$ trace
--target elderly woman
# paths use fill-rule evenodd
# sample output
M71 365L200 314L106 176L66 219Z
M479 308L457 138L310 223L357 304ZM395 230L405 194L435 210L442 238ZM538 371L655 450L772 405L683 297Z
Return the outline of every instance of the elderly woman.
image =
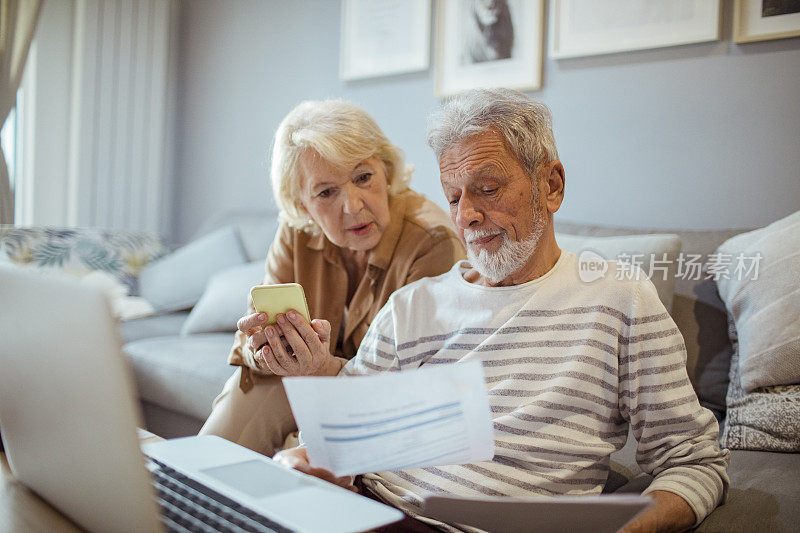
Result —
M289 375L335 374L355 354L373 318L396 289L423 277L440 275L465 256L463 248L452 229L448 214L408 186L413 168L405 164L402 151L390 143L374 120L362 108L340 101L302 102L286 116L277 129L273 148L271 174L274 196L280 205L282 222L267 256L264 284L297 282L303 286L313 320L309 324L295 312L279 317L276 325L264 327L269 317L255 312L250 302L247 315L240 320L228 362L239 367L214 403L213 411L200 433L217 435L270 456L296 428L280 379Z

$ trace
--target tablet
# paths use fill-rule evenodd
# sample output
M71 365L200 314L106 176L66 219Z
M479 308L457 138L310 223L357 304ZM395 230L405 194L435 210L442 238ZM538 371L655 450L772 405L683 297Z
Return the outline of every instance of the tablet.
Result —
M614 533L653 503L649 496L634 494L606 495L562 496L528 498L488 497L474 498L438 495L428 496L425 500L422 515L445 522L474 526L489 532L513 532L561 533L568 531L572 533Z

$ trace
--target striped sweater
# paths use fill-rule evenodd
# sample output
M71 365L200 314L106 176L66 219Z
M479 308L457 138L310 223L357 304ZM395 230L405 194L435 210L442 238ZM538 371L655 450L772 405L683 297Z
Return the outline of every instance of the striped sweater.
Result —
M463 260L442 276L422 279L395 292L374 320L355 358L341 370L344 376L413 369L425 365L481 360L484 368L495 434L496 453L492 461L464 465L431 467L364 475L364 484L384 500L414 516L420 511L421 497L429 493L525 497L547 495L600 493L609 474L610 454L625 445L629 423L638 442L636 458L642 469L656 477L647 491L664 490L678 494L690 504L699 522L719 503L727 487L728 451L718 448L718 424L710 412L700 406L685 370L686 354L682 337L651 284L647 279L616 279L612 263L606 276L589 284L579 281L577 256L564 251L548 274L520 286L486 287L468 283L462 276L470 265Z

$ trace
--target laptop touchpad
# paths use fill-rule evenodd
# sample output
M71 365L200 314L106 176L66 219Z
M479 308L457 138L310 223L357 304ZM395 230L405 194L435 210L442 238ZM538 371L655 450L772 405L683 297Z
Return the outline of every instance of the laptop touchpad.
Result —
M201 472L223 483L229 487L245 493L250 496L258 498L316 485L313 481L306 480L282 467L270 465L258 460L252 460L243 462L201 470Z

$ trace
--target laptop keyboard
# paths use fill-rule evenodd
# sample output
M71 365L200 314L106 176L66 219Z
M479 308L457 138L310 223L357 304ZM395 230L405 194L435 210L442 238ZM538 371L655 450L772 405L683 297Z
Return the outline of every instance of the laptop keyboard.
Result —
M292 531L243 506L154 459L148 458L151 473L161 511L161 517L164 527L171 532L265 532L288 533Z

